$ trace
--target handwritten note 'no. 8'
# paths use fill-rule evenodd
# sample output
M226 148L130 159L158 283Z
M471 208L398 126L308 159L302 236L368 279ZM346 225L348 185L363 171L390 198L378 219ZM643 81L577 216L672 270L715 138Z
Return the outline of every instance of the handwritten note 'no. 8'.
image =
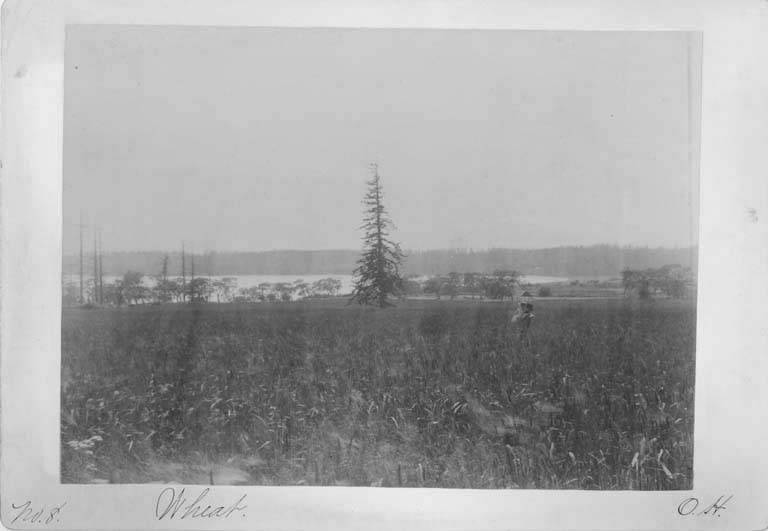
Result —
M21 504L12 503L13 517L10 521L11 524L22 523L31 525L40 524L48 525L60 521L59 516L66 502L51 507L41 506L36 506L29 500Z

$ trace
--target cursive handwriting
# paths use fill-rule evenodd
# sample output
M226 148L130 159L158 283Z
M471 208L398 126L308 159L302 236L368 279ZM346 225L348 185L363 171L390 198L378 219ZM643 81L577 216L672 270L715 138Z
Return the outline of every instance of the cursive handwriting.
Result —
M204 501L211 489L206 488L189 504L185 487L178 491L172 487L168 487L161 492L156 501L155 515L157 520L177 518L181 519L190 518L227 518L240 511L244 517L247 506L243 503L248 495L243 495L236 501L229 505L214 506Z
M723 495L721 495L712 503L699 510L700 500L694 497L687 498L680 503L677 509L678 514L682 516L689 516L693 515L702 516L715 516L720 517L721 515L720 511L726 510L726 504L734 497L730 494L727 498Z
M24 503L18 505L13 503L11 504L12 510L17 512L11 522L12 523L44 524L47 525L55 522L59 522L59 515L66 502L47 508L45 505L38 507L33 506L32 502L28 500Z

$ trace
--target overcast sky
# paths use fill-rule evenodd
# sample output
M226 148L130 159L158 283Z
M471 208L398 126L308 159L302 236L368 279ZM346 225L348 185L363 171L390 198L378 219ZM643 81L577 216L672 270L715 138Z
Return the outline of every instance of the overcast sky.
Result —
M514 247L526 248L603 243L671 246L696 244L698 189L689 164L691 97L701 89L689 83L689 35L682 33L653 33L286 29L77 26L68 28L65 66L64 253L76 253L78 215L102 227L105 250L176 250L183 239L197 251L359 248L361 203L369 162L378 161L388 209L397 226L396 237L405 249Z

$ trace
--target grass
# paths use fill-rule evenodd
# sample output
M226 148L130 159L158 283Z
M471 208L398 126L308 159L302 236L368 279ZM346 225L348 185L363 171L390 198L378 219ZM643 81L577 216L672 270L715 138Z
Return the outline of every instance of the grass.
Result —
M176 482L213 484L411 486L463 488L687 489L692 487L695 308L693 301L634 301L618 300L538 300L530 336L521 340L505 304L473 301L408 301L386 310L344 305L343 301L325 300L279 304L168 305L114 309L64 309L62 332L62 482Z

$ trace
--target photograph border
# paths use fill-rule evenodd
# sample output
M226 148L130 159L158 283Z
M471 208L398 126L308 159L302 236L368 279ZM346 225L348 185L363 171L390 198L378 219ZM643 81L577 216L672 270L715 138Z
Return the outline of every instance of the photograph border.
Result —
M768 135L768 72L764 67L768 45L768 2L658 2L558 1L544 5L533 2L430 2L406 8L395 2L296 2L230 3L225 8L208 2L171 0L160 5L128 7L124 2L6 0L2 9L2 159L0 187L0 378L0 482L0 516L8 528L20 528L349 529L568 529L763 529L768 523L768 463L763 450L768 428L761 422L768 399L768 337L763 320L768 292L768 230L763 213L768 206L768 191L762 154ZM59 483L60 363L64 31L67 24L127 24L221 26L338 27L650 31L691 31L700 34L702 53L701 149L694 490L659 492L521 490L379 489L360 487L209 487L204 503L228 508L245 494L245 508L217 518L157 519L158 500L168 485L63 485ZM186 485L188 496L197 497L204 489ZM694 503L702 509L685 514Z

